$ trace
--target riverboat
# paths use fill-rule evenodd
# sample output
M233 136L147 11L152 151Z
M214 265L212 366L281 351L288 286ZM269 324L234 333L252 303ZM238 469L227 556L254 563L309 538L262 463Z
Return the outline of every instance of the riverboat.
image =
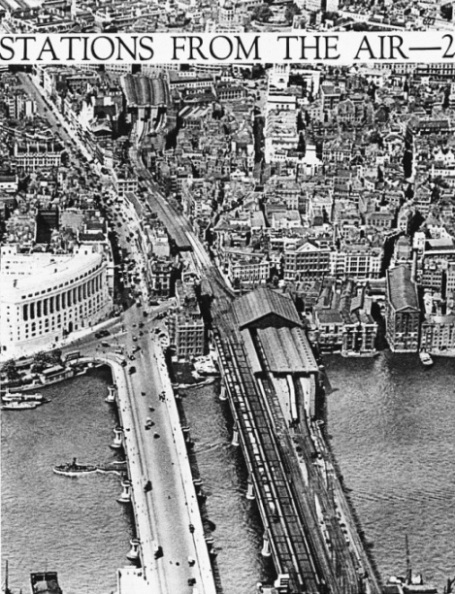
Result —
M408 538L406 534L405 538L406 558L406 573L404 577L397 577L393 576L388 578L384 588L384 594L437 594L437 588L431 584L426 584L421 573L417 574L413 571L410 558Z
M19 410L34 409L41 405L43 402L33 401L19 401L9 401L2 404L1 408L5 410Z
M432 366L434 362L430 355L425 351L424 352L423 350L419 352L419 356L421 363L425 366Z
M42 394L36 393L29 394L27 393L20 393L8 392L1 397L2 402L35 402L43 403L47 401Z
M88 464L81 464L77 463L77 459L75 457L72 462L52 467L55 474L73 477L96 472L97 470L97 466Z
M50 571L41 572L31 573L30 576L31 594L63 594L58 582L58 577L57 572Z

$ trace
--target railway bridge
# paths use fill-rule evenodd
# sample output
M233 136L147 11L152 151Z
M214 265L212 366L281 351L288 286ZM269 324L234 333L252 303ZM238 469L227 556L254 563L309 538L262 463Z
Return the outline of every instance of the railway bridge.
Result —
M241 445L249 475L247 497L256 499L264 527L262 555L272 556L277 574L275 588L280 593L380 594L381 587L358 534L354 519L339 482L321 431L321 421L317 419L316 398L319 382L319 369L294 306L288 297L266 288L261 288L238 299L216 321L214 336L223 382L220 398L228 399L234 422L233 445Z

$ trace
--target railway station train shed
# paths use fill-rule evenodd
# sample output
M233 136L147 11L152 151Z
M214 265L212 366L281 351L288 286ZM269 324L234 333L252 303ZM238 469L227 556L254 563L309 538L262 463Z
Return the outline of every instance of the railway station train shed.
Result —
M120 78L120 82L124 97L124 104L127 122L151 122L156 131L164 123L168 105L170 101L169 89L167 82L164 78L159 76L151 77L138 74L134 75L128 74Z
M258 359L265 359L269 371L275 374L302 374L307 376L318 372L318 366L307 338L298 313L292 301L288 296L268 288L259 288L235 300L233 306L239 329L254 372L259 372L262 368Z

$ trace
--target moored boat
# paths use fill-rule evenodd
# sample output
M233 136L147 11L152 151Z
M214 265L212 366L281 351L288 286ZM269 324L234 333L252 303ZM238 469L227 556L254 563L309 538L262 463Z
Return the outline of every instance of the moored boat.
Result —
M50 571L41 572L31 573L30 576L31 594L63 594L58 582L57 572Z
M425 350L424 352L423 350L419 352L419 356L421 363L425 366L432 366L434 362L430 355Z
M7 401L2 404L1 408L5 410L19 410L34 409L41 405L43 402L33 401L20 401L14 400L12 401Z
M405 538L406 558L406 573L405 577L399 577L393 576L388 579L383 589L383 594L437 594L437 589L434 585L425 583L422 574L418 574L414 573L411 564L408 539L406 534Z
M29 401L34 402L38 402L42 403L46 401L43 395L38 393L31 393L33 394L23 393L8 392L1 397L3 402L25 402Z
M88 464L81 464L77 463L77 459L75 457L72 462L52 467L54 473L66 476L80 476L80 475L92 473L97 471L97 466Z

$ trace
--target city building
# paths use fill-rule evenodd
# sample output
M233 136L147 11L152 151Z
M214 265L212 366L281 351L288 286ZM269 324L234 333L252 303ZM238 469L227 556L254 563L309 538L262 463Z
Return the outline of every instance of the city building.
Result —
M390 349L395 352L416 352L419 347L420 310L418 300L417 287L411 276L411 268L404 264L387 271L386 300L385 316L386 324L386 337L388 341Z
M175 311L169 318L168 328L169 336L169 344L178 359L189 361L193 357L199 356L204 354L205 344L205 326L195 293L194 284L187 282L177 281L176 286L176 294L177 306Z
M101 254L96 253L69 255L60 255L49 253L20 254L16 246L3 246L1 250L0 271L0 284L2 288L0 296L0 327L1 345L0 356L4 359L21 356L62 345L63 339L74 332L91 327L108 317L112 311L113 304L107 281L107 263Z
M448 315L431 315L422 323L421 334L420 348L430 353L441 354L449 354L448 351L455 352L455 314Z
M327 248L321 248L311 241L307 241L295 250L286 251L284 257L284 280L291 280L312 279L325 276L330 273L331 250Z

